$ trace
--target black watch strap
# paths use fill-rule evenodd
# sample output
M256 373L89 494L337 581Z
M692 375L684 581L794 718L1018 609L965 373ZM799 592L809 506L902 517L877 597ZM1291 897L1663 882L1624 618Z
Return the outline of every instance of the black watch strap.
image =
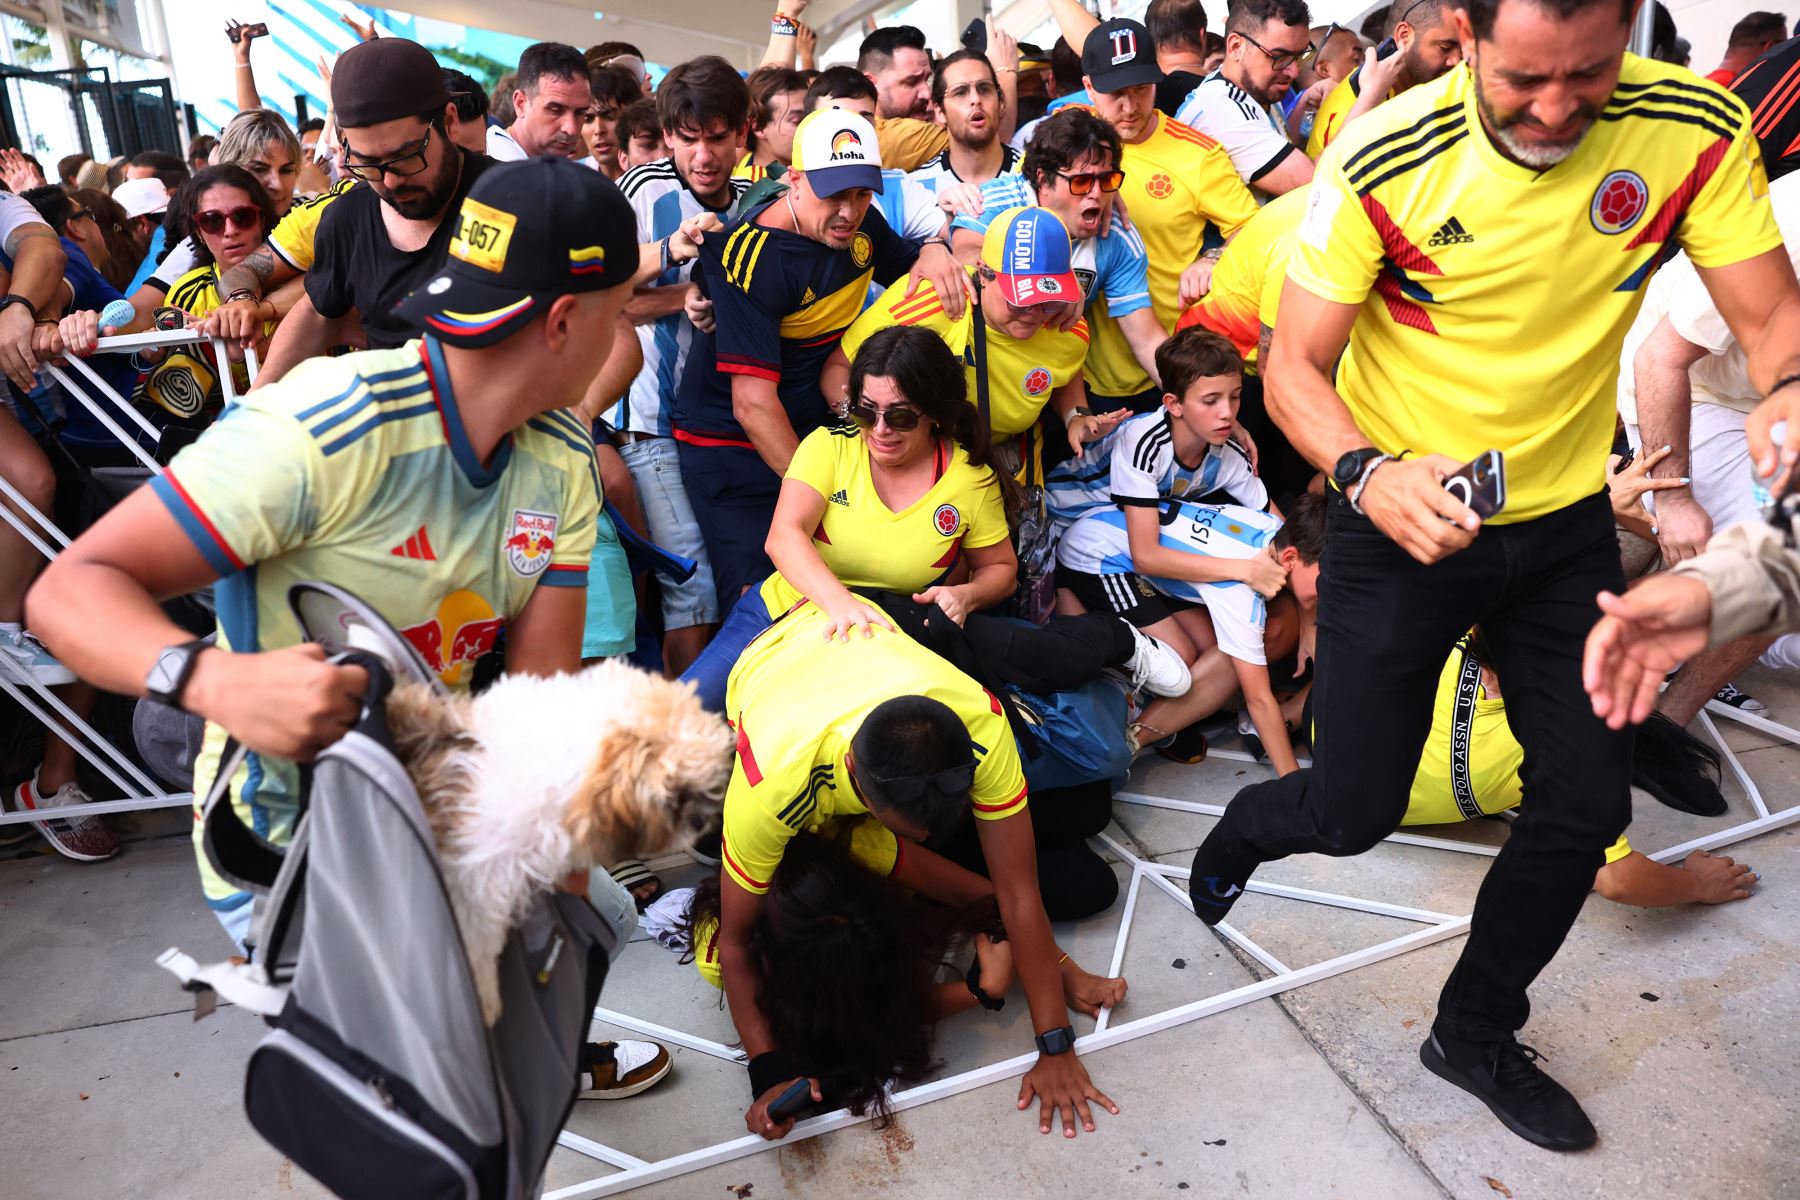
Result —
M184 711L182 696L189 681L200 653L212 647L213 643L206 639L196 639L191 641L166 648L160 653L146 680L146 693L151 699Z
M38 317L38 310L35 304L26 297L15 293L9 293L0 298L0 311L4 311L8 307L15 305L23 305L31 313L34 323Z
M991 1012L1001 1011L1005 1005L1005 999L993 997L983 990L979 984L981 965L978 955L967 970L964 979L966 987L983 1008Z
M1040 1053L1046 1056L1057 1056L1072 1051L1076 1039L1072 1026L1065 1026L1036 1035L1035 1040Z

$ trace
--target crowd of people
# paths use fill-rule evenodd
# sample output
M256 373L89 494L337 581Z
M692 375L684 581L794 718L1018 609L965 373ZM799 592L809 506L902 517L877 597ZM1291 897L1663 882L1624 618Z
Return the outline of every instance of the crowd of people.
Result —
M988 22L944 53L910 25L874 28L853 63L819 65L804 0L779 0L763 62L750 73L710 55L655 70L637 46L534 44L493 88L372 27L328 68L329 113L294 130L259 98L251 27L234 27L239 113L215 137L109 164L0 151L0 371L0 468L10 510L54 513L79 536L48 565L10 524L0 525L0 666L49 688L76 714L132 697L138 752L172 785L206 796L233 740L250 751L227 784L248 825L277 845L292 837L307 761L355 722L366 677L302 641L286 589L319 578L359 593L453 689L620 656L691 683L738 739L721 821L692 850L716 875L678 895L640 861L612 863L584 886L621 930L653 918L722 992L749 1063L748 1129L779 1139L796 1118L770 1104L802 1078L815 1105L881 1109L889 1088L929 1072L935 1020L1022 992L1039 1052L1018 1099L1071 1138L1114 1105L1076 1056L1070 1016L1122 1002L1127 981L1091 973L1057 946L1050 922L1094 916L1118 900L1113 869L1089 847L1134 756L1198 763L1221 731L1242 733L1275 775L1242 791L1195 854L1190 895L1203 922L1222 921L1261 863L1295 853L1360 854L1400 825L1514 816L1420 1057L1536 1145L1579 1150L1597 1137L1579 1104L1518 1040L1528 993L1592 890L1627 904L1723 903L1752 893L1749 867L1702 851L1666 867L1629 848L1631 783L1686 812L1722 813L1716 762L1683 730L1709 700L1763 712L1732 680L1752 663L1800 666L1800 643L1739 621L1719 645L1683 640L1655 704L1589 701L1580 662L1601 607L1629 627L1624 580L1699 556L1716 529L1759 517L1751 468L1800 379L1800 211L1782 88L1800 56L1780 14L1752 13L1704 81L1661 12L1651 57L1628 54L1628 0L1396 0L1355 29L1314 22L1304 0L1237 0L1211 21L1200 0L1151 0L1141 23L1050 0L1060 38L1045 50ZM0 829L86 861L120 850L55 732L4 805L43 819ZM648 1041L591 1045L583 1096L634 1096L670 1073L669 1052ZM240 951L253 945L255 903L199 856L206 900ZM122 424L39 368L76 361L143 418ZM106 336L193 328L212 341L97 354ZM1465 465L1500 450L1500 479Z

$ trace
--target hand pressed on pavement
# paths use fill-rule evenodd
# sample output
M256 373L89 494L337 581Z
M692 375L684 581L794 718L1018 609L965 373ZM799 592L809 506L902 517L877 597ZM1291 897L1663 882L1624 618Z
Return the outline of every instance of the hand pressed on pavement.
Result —
M1081 1060L1071 1050L1059 1055L1040 1055L1035 1065L1022 1079L1017 1108L1024 1111L1035 1099L1039 1107L1040 1133L1049 1134L1060 1112L1064 1136L1071 1139L1077 1136L1076 1123L1078 1116L1082 1129L1088 1132L1096 1131L1089 1103L1096 1103L1115 1116L1120 1109L1093 1084Z

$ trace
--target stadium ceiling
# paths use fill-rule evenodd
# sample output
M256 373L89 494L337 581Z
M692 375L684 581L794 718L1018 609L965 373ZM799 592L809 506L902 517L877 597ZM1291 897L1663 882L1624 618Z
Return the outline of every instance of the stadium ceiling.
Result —
M504 3L481 0L387 0L386 8L537 39L559 40L584 48L603 41L623 40L639 46L653 62L676 63L701 53L717 53L743 68L756 65L767 45L772 4L733 0L508 0ZM893 7L893 0L814 0L803 19L820 33L821 48L831 44L839 34L870 13ZM981 7L966 0L944 0L945 10Z

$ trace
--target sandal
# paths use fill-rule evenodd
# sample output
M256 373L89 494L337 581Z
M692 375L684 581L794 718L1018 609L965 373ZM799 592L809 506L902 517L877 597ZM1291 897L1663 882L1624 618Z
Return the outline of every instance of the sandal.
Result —
M663 888L661 881L642 860L633 858L620 861L607 870L614 881L631 894L638 912L642 912L662 894ZM640 895L636 889L646 885L655 885L647 895Z

